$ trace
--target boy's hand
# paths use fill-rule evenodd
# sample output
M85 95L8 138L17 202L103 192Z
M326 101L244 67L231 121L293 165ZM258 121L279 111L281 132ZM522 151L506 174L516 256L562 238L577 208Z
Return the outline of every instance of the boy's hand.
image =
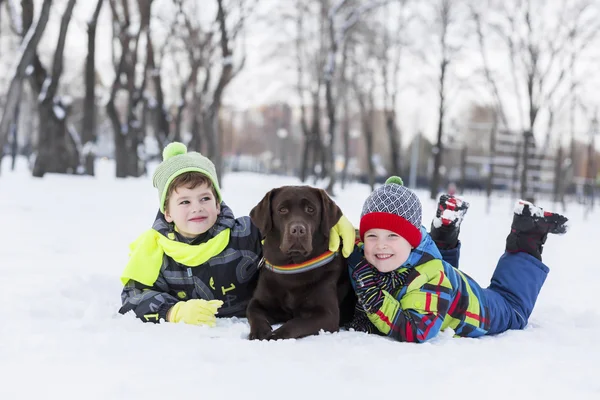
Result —
M212 327L216 325L216 314L218 310L224 303L220 300L213 300L207 301L203 299L194 299L186 301L181 301L175 304L169 311L167 315L167 321L172 322L183 322L187 324L200 325L207 325Z
M330 229L329 242L329 250L333 252L338 251L340 244L340 237L342 241L342 254L344 258L348 258L352 252L354 248L356 237L356 230L350 221L343 215L342 216L334 227Z

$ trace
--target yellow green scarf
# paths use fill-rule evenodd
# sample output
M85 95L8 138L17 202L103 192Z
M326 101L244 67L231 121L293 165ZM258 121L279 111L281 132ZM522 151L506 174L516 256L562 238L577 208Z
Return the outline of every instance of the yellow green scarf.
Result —
M134 280L147 286L152 286L158 277L162 265L164 253L177 262L189 267L193 267L201 265L224 250L229 243L230 229L227 228L205 243L193 245L176 241L166 237L153 229L149 229L138 237L130 246L130 258L120 278L124 286L129 280Z

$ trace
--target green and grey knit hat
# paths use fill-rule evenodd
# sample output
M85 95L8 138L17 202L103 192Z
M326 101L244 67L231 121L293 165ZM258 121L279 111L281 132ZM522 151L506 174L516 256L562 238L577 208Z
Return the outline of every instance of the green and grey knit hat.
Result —
M219 184L215 167L212 161L198 152L187 152L187 148L183 143L177 142L173 142L166 146L163 152L163 161L156 169L153 175L153 186L158 189L160 204L160 209L164 214L165 200L171 182L178 176L187 172L199 172L206 176L212 183L216 193L219 203L222 199Z

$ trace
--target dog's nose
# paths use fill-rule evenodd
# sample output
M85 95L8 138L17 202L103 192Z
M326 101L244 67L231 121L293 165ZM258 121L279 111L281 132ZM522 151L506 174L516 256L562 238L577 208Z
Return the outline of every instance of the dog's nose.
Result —
M305 236L307 231L306 226L300 223L295 223L290 226L290 234L293 236L300 237Z

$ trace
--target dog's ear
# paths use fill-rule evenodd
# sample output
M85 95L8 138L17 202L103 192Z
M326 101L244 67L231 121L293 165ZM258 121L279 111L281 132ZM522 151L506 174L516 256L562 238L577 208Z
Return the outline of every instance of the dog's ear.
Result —
M271 200L272 197L278 189L271 189L263 198L251 211L249 216L254 224L259 230L263 238L271 231L272 227Z
M321 225L322 231L325 237L329 237L330 231L333 226L336 225L339 220L342 216L342 212L338 205L330 198L326 191L322 189L318 189L321 198L322 208L322 212Z

